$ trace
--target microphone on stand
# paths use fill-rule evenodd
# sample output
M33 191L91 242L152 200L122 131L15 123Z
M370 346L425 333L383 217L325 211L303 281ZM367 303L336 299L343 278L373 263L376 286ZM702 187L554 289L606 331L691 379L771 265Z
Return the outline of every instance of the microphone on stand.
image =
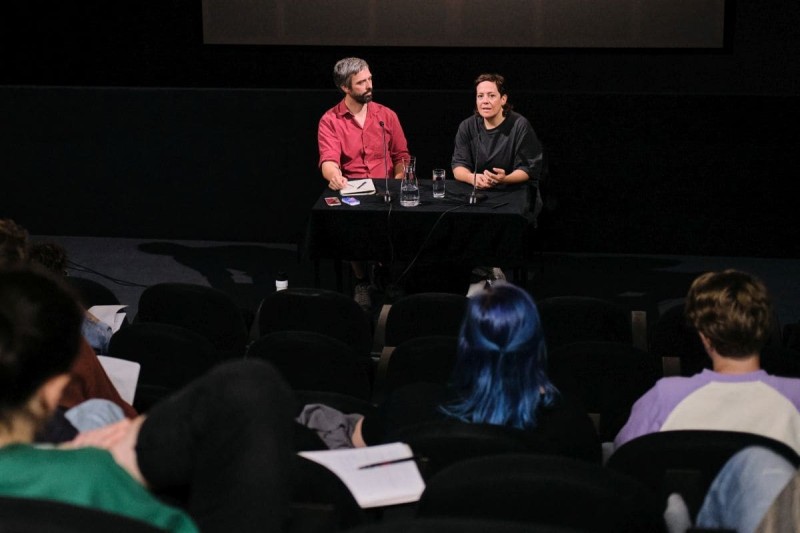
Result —
M477 141L478 139L477 137L474 145L475 151L474 150L475 156L473 175L473 189L471 193L468 198L468 205L476 205L481 200L485 199L485 194L478 195L476 191L477 187L477 179L478 157L478 145ZM478 138L480 134L479 132Z
M474 205L477 203L476 188L477 184L476 179L477 169L477 165L475 169L473 172L473 189L469 197L468 198L468 202L470 205Z
M391 195L389 191L388 184L390 177L386 158L387 156L386 136L385 125L384 121L380 120L379 124L382 130L383 156L384 165L385 169L385 182L384 203L391 204Z

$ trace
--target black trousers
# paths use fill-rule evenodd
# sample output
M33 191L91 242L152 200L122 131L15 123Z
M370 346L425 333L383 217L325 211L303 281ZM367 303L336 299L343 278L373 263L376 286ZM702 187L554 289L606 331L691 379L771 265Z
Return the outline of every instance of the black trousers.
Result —
M228 531L282 531L288 517L291 468L293 461L293 395L281 376L269 364L254 360L243 360L220 365L182 390L151 409L140 431L136 449L141 473L155 489L187 488L186 509L203 532Z

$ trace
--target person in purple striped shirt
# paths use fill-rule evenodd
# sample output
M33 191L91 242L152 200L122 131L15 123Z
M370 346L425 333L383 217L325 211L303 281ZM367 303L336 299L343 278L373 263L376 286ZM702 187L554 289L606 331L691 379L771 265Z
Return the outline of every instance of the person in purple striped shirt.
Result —
M686 299L685 315L697 332L712 363L713 370L705 369L692 377L670 377L661 379L633 405L630 417L615 439L615 448L641 435L660 431L696 429L738 431L759 434L782 441L800 453L800 379L772 376L760 368L760 354L772 330L773 313L769 296L764 283L750 274L733 270L705 273L693 281Z

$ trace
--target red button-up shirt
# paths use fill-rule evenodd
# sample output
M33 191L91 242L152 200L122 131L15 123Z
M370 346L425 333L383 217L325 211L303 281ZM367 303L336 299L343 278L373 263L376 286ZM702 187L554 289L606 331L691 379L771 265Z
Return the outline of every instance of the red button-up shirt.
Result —
M409 155L406 139L396 113L390 109L375 102L370 102L367 106L367 113L363 127L358 124L353 115L347 108L343 99L340 103L326 112L320 120L318 129L319 167L326 161L332 161L338 164L344 176L350 178L385 178L387 173L394 177L394 167ZM381 120L385 123L386 160L384 161L383 131L380 125Z

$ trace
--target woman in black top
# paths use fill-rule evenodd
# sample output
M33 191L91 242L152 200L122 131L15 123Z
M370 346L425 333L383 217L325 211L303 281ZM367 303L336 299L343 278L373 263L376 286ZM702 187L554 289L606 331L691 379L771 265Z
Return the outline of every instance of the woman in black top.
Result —
M451 165L455 179L472 184L474 178L477 188L486 189L505 184L521 183L530 180L537 186L541 169L542 147L529 121L523 116L511 110L504 77L498 74L482 74L475 80L476 96L476 107L474 115L464 120L459 126L455 139L455 145Z

